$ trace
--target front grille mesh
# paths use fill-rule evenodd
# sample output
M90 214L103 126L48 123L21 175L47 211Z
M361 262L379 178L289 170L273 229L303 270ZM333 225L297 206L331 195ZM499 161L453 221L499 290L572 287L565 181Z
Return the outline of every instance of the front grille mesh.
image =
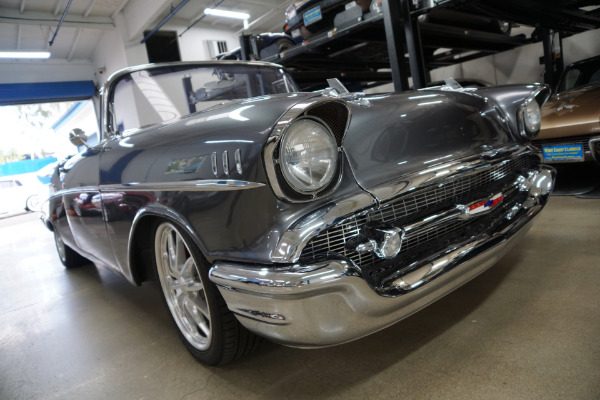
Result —
M400 227L420 220L437 212L449 209L458 204L467 204L498 192L515 181L517 171L535 166L538 162L537 156L523 155L517 158L505 161L491 167L458 178L454 177L444 182L417 190L386 202L378 209L349 218L331 227L308 242L299 258L302 263L316 261L334 253L349 258L363 269L377 267L388 262L378 258L371 253L359 253L354 250L362 227L368 224L382 223ZM453 220L428 230L420 230L407 235L403 241L401 254L404 258L409 257L411 252L433 242L444 242L446 237L459 230L464 229L478 219ZM514 187L511 191L505 191L503 203L507 204L518 193Z

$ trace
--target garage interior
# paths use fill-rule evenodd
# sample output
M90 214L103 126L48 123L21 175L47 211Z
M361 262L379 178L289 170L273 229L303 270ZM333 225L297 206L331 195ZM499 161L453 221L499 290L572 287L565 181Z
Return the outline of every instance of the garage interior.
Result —
M0 399L144 398L149 399L200 398L296 399L311 398L365 398L600 399L600 299L598 294L600 247L600 174L598 165L559 165L557 187L549 203L523 241L485 273L428 307L385 330L344 345L315 350L293 349L265 341L258 350L227 366L210 368L195 361L181 344L155 283L136 287L110 271L93 265L66 270L58 259L52 235L42 224L36 211L0 215L2 292L0 303ZM207 60L240 47L240 59L269 61L285 66L304 91L324 89L328 78L337 78L353 89L374 93L421 88L449 77L482 81L495 85L542 81L554 88L563 69L570 63L600 54L600 2L578 0L534 1L424 1L390 0L356 20L340 18L338 27L280 52L260 48L258 33L282 31L285 9L293 2L269 0L218 1L112 0L0 0L0 51L50 51L49 59L0 59L0 106L62 101L84 101L90 113L98 112L95 92L115 70L150 62ZM437 7L472 12L511 23L510 34L493 33L440 24L425 17ZM204 14L209 7L250 14L247 22ZM55 129L65 142L75 120L64 119Z

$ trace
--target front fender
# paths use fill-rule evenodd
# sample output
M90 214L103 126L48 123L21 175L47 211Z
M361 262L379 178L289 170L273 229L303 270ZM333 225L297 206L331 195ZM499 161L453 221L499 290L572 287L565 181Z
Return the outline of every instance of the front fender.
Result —
M192 227L192 225L186 217L178 212L160 203L156 202L143 207L139 209L134 218L129 232L128 239L127 264L122 266L122 270L125 277L131 282L139 286L144 281L151 279L154 275L154 261L153 257L154 245L154 231L159 221L167 221L177 225L177 227L188 234L201 251L203 255L207 255L207 250L203 242Z

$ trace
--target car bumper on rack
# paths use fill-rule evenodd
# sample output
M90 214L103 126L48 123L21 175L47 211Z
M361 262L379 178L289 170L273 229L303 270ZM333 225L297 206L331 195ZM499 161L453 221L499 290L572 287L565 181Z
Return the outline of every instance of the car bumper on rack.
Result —
M217 284L228 306L246 328L269 339L289 346L306 348L330 346L354 340L380 330L405 318L471 280L492 266L522 238L532 225L533 220L546 203L555 179L555 170L542 165L530 175L527 185L529 196L518 213L507 216L509 223L494 231L487 232L451 246L433 256L421 261L407 273L394 278L389 291L375 290L359 274L348 259L331 259L306 265L274 266L261 266L224 262L216 262L209 272L210 280Z

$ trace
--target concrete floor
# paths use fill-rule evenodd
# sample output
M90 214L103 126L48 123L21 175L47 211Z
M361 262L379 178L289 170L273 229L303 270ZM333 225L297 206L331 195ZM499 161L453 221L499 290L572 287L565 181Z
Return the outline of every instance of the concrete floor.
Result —
M349 344L321 350L297 350L265 342L258 351L229 366L217 368L205 367L194 360L180 343L154 284L137 288L108 271L90 265L73 271L65 271L56 256L51 233L31 214L0 220L0 233L0 399L313 399L369 399L373 398L446 399L600 399L600 200L585 200L572 197L554 197L524 240L489 271L421 312L381 332Z

